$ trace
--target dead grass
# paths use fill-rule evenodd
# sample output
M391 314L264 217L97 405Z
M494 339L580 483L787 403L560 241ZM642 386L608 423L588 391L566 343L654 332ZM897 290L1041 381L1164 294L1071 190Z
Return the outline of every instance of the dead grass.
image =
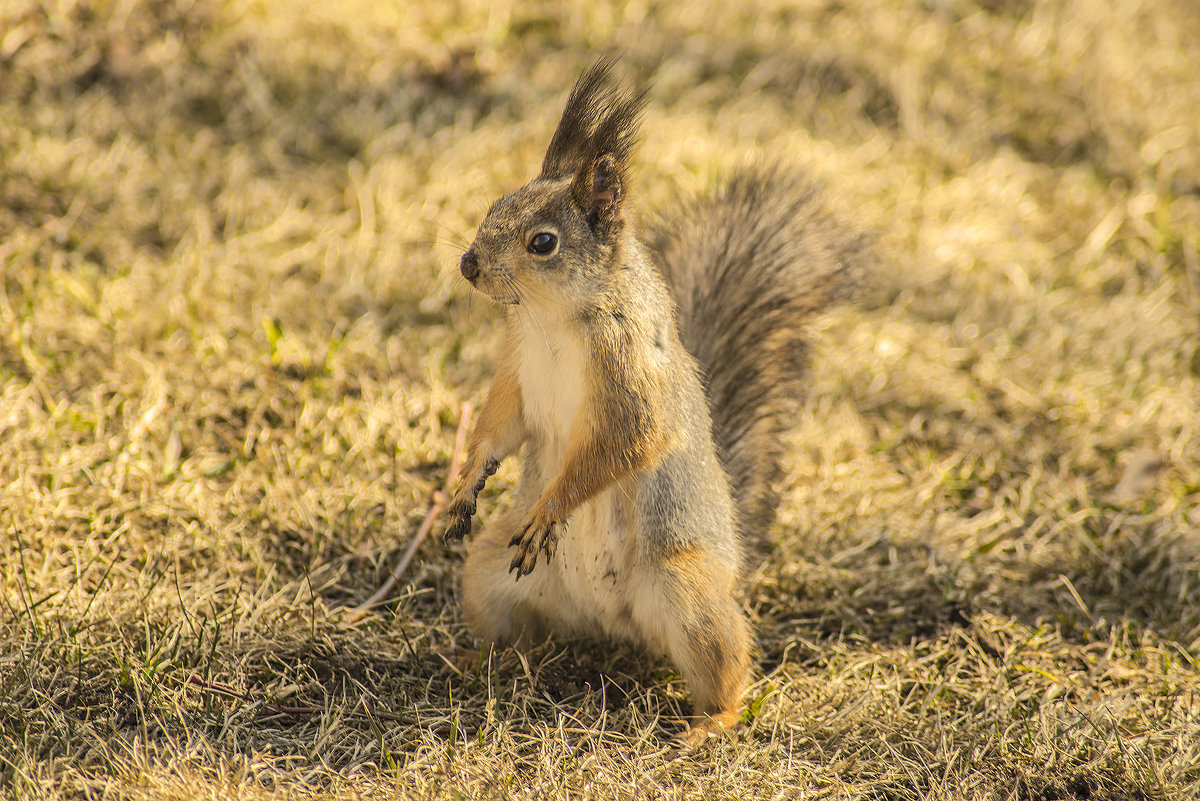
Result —
M1200 20L1190 2L938 2L588 4L578 10L540 2L278 4L244 0L14 3L0 10L0 786L16 798L793 798L1168 799L1200 796L1200 197ZM654 85L638 191L648 205L757 151L807 164L847 211L878 232L888 265L863 308L835 313L817 325L812 397L794 436L776 552L752 575L745 598L760 631L759 673L741 732L690 754L674 747L686 690L668 669L626 649L563 642L459 672L434 654L471 641L455 605L460 550L426 543L395 603L353 625L340 609L364 601L388 574L444 477L461 400L479 396L495 353L498 315L454 279L456 251L493 197L532 174L573 74L613 42ZM494 514L514 476L506 466L483 508Z

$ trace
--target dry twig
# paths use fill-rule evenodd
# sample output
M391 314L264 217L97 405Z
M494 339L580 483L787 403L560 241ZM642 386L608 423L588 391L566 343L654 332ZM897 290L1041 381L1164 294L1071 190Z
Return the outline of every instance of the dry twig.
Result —
M208 681L196 674L191 674L186 683L208 693L229 697L251 704L260 703L259 716L291 715L304 716L319 716L326 711L321 707L309 705L283 705L263 701L224 685ZM412 718L376 710L371 706L368 712L346 711L346 715L368 719L372 718L408 724L412 723Z
M350 611L349 622L353 623L362 619L369 611L387 601L391 596L396 585L443 511L450 493L452 484L458 473L465 447L466 435L473 410L473 404L465 401L461 407L459 424L456 433L454 447L444 489L434 491L431 496L430 504L426 516L409 546L385 583L365 602Z

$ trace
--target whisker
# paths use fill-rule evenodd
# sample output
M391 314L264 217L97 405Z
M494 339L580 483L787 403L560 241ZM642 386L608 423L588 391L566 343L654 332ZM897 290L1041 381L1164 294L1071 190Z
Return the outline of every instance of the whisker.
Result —
M528 318L537 328L540 333L553 362L557 367L559 364L559 349L552 343L545 330L539 318L526 307L523 307Z
M511 275L501 274L499 277L502 288L510 292L516 299L518 306L522 298L519 287Z
M493 196L484 186L477 173L473 175L475 182L475 198L476 202L481 202L482 216L486 216L487 210L490 204L488 199Z
M527 294L540 304L543 305L550 305L554 300L548 292L546 292L544 288L539 286L540 287L526 287Z
M464 280L460 270L459 270L456 265L445 267L439 270L438 283L438 291L443 297L447 297L452 288L447 287L448 282L456 279L460 280Z
M461 242L452 240L447 238L436 237L431 239L418 239L410 240L412 244L426 247L437 246L443 246L458 251L465 251L470 246Z
M538 316L526 301L528 294L536 293L536 290L521 286L516 282L515 277L510 276L505 279L511 284L515 295L519 298L518 314L523 314L538 330L555 365L559 364L559 351L551 341Z
M470 241L459 231L455 230L435 219L428 218L427 222L431 222L440 228L451 237L454 244L460 246L465 250L471 245Z

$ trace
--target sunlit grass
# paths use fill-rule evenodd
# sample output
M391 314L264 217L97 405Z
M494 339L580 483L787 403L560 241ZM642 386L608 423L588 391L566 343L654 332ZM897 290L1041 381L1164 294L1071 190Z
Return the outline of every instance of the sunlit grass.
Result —
M0 755L0 786L16 797L786 798L1170 799L1200 794L1200 223L1200 18L1190 2L929 2L610 4L480 3L70 2L5 4L0 11ZM690 754L675 747L687 690L673 672L630 649L561 642L461 673L436 654L470 644L454 591L462 551L426 543L392 606L353 625L342 612L382 584L443 482L462 400L479 399L496 353L500 313L457 279L456 260L491 200L533 176L573 76L609 45L653 88L633 201L646 209L747 159L779 158L807 168L849 219L875 232L884 264L859 308L838 310L814 324L813 390L793 437L775 552L748 577L745 596L762 646L742 730ZM485 517L503 507L516 473L506 464L480 506Z

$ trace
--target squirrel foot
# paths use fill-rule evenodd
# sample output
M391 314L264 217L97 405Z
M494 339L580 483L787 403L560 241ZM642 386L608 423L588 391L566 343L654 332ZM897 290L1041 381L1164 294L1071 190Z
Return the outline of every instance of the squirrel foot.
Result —
M694 748L714 738L729 735L732 729L738 722L738 714L731 712L727 712L712 716L699 716L691 721L686 731L678 735L679 740L686 748Z
M517 547L517 552L510 564L510 572L516 572L518 581L523 575L529 575L536 565L539 551L546 555L547 565L553 556L557 545L559 521L535 514L526 522L521 531L510 540L509 547Z
M487 654L478 648L469 648L456 646L448 648L432 650L432 654L443 662L454 671L462 675L476 672L485 663Z

